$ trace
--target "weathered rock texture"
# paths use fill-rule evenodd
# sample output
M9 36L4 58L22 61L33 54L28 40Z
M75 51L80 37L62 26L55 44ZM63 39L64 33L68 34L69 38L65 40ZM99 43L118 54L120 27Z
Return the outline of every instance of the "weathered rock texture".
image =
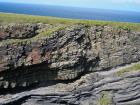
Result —
M38 28L38 26L37 25L23 24L12 24L8 25L0 26L0 40L11 39L20 39L29 38L34 36L38 33L36 32Z
M63 80L63 81L76 79L78 77L90 72L101 72L110 70L112 68L122 65L131 63L136 62L140 60L140 32L107 26L90 26L79 24L74 25L65 27L55 31L56 32L49 33L49 35L42 35L44 30L46 30L53 26L49 25L37 24L11 24L6 26L1 25L0 28L0 85L0 89L6 89L24 87L31 86L35 84L47 83L50 80ZM72 104L72 105L83 104L73 100L85 100L87 96L92 96L90 100L93 102L88 105L94 105L97 101L99 97L106 97L106 93L113 101L109 104L118 105L132 105L129 102L139 98L139 88L140 90L139 81L139 73L133 76L129 75L127 78L131 80L127 85L127 81L123 80L126 77L111 77L105 78L101 76L97 76L96 78L92 78L92 83L84 89L86 89L85 93L83 89L81 91L76 90L77 94L75 93L67 97L59 98L59 96L55 103ZM138 105L140 104L134 104L133 101L133 105ZM59 27L64 25L58 25ZM103 92L110 90L109 92ZM60 100L62 102L56 102ZM85 105L86 100L83 105ZM134 94L135 98L132 94ZM89 102L89 98L87 98ZM94 103L94 99L96 100Z
M0 103L2 103L2 105L139 105L140 103L140 93L139 95L140 87L140 70L132 72L126 73L120 76L116 73L122 69L112 69L114 70L103 72L99 72L88 74L82 77L78 80L72 83L65 84L63 83L57 83L54 85L43 87L29 91L22 92L20 93L2 96L1 95Z
M0 44L0 88L14 88L18 86L22 86L25 87L32 84L37 83L44 82L47 80L68 80L76 78L81 75L89 71L102 71L107 70L114 67L125 64L138 61L140 58L140 33L127 30L120 29L107 26L94 26L88 27L84 25L73 25L61 30L58 30L48 37L44 36L36 40L29 39L29 40L13 42L5 43L8 40L1 41ZM16 25L10 26L9 24L5 30L11 30L14 32L10 35L15 36L14 38L19 38L21 34L21 36L27 32L27 38L30 33L33 38L37 25L32 24L30 25ZM10 34L12 31L8 31L8 32L3 34ZM19 37L16 36L19 35ZM3 27L5 26L0 26ZM14 37L9 37L12 38Z

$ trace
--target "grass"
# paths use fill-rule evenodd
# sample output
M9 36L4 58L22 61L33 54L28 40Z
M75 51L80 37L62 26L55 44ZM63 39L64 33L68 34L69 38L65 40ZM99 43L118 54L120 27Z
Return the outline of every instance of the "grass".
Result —
M41 32L41 33L33 38L38 39L41 37L45 37L50 35L54 32L65 29L65 28L69 26L66 25L61 25L63 26L57 26L46 31Z
M100 99L97 101L97 105L111 105L112 101L110 97L109 96L108 92L102 92L101 95Z
M87 20L72 19L60 18L53 17L43 16L36 16L28 15L18 14L4 13L0 13L0 23L4 23L2 24L9 23L40 23L55 24L76 24L81 23L79 24L95 25L108 25L117 27L125 29L128 29L140 31L140 25L139 23L135 23L119 22L103 21Z
M126 73L136 71L140 71L140 62L137 63L129 67L124 68L119 70L117 73L118 76L121 76Z

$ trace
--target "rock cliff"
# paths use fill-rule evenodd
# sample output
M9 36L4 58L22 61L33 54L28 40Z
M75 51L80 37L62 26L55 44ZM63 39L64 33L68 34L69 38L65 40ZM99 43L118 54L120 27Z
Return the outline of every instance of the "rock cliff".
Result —
M70 25L58 24L54 25L37 23L39 24L25 24L16 24L0 25L0 88L1 90L25 88L35 86L41 86L41 84L46 84L50 81L57 82L74 82L68 84L62 85L60 89L64 91L64 92L57 93L57 89L53 84L51 88L56 90L49 94L49 98L45 93L43 95L40 93L37 94L37 90L33 90L29 92L19 93L21 97L14 98L9 101L1 101L6 104L11 104L18 100L27 97L32 97L31 100L29 99L22 105L41 105L53 104L87 105L139 105L139 88L140 90L139 81L139 72L138 70L133 73L128 73L122 76L123 73L117 73L116 74L117 70L111 70L114 68L135 62L138 62L140 59L140 32L135 31L127 29L124 29L106 25L101 26L93 25L78 24ZM40 104L37 102L44 98L50 101L44 101ZM63 87L68 88L63 90ZM78 80L81 76L81 78L78 82ZM33 99L35 103L33 103ZM85 76L83 75L88 74Z

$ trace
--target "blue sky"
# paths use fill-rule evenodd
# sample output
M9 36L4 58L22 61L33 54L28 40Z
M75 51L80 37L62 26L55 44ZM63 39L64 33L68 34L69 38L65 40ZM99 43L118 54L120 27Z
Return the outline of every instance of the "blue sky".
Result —
M140 0L0 0L2 2L9 2L24 3L29 3L42 4L57 5L67 6L82 7L96 8L107 9L121 10L132 11L136 11L140 12Z

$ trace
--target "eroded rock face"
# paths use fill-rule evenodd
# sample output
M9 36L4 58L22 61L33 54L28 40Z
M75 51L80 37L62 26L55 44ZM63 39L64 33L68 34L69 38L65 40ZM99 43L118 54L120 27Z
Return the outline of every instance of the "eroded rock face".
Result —
M0 40L11 39L23 39L32 37L36 35L38 33L36 31L38 30L38 26L34 24L33 25L31 24L11 24L9 25L1 25L0 28Z
M37 89L33 89L29 91L26 91L13 94L2 95L0 99L0 104L5 105L139 105L140 101L140 96L139 92L140 88L140 70L128 72L123 72L123 74L118 74L118 72L122 71L122 70L134 65L135 64L131 64L126 66L110 70L111 71L105 71L87 74L79 79L70 83L57 83L43 87L38 87Z
M95 79L95 75L91 74L85 77L87 77L88 78L84 78L83 83L78 86L71 92L56 91L56 92L44 95L42 94L41 93L39 97L39 93L36 94L32 93L32 95L24 101L21 105L48 105L52 104L57 105L97 105L138 105L140 104L139 91L140 87L139 82L140 76L139 78L140 72L136 72L134 73L130 73L126 75L121 77L113 76L108 75L104 77L100 75L99 74L93 82L94 77ZM43 89L41 90L40 88L40 91L43 91ZM77 83L76 81L75 85ZM71 86L73 85L71 84L70 84ZM64 84L65 88L67 85L65 86ZM57 89L56 86L55 89Z
M121 29L108 26L92 26L88 27L84 25L80 25L80 24L69 26L60 30L55 31L48 36L45 35L38 38L38 39L34 38L35 36L39 35L39 30L37 35L36 34L37 27L41 27L38 29L42 30L48 26L44 25L36 25L18 25L10 27L0 29L0 32L5 34L0 34L2 40L0 43L0 89L7 88L26 87L31 85L40 83L45 82L48 80L71 80L76 78L86 73L91 72L96 72L108 70L117 66L130 63L135 62L140 60L140 32L133 32L135 31ZM6 32L2 29L10 30L14 30L10 37L5 37ZM14 38L17 42L12 42ZM20 37L25 39L19 39ZM27 32L27 37L26 35Z

